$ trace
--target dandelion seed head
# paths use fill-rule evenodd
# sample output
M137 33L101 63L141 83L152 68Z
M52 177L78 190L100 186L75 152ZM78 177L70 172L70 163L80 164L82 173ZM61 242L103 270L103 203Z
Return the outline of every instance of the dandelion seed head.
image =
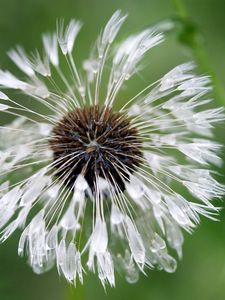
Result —
M0 92L0 113L15 117L12 122L0 126L0 242L6 241L17 229L22 231L19 241L18 254L26 257L35 273L41 274L56 266L59 276L64 276L69 283L84 282L84 274L88 271L96 273L103 286L115 286L117 271L130 283L136 282L142 272L146 275L146 268L156 268L170 273L176 270L178 260L182 258L183 230L191 233L199 225L201 215L215 221L220 208L216 207L213 199L221 199L225 192L225 187L216 180L212 165L221 166L222 161L220 155L221 145L214 141L214 128L216 124L225 120L223 108L207 107L213 101L209 95L211 89L209 76L200 76L195 74L193 62L184 63L173 68L155 82L149 84L130 99L126 99L122 92L123 86L129 87L129 79L141 70L141 62L146 53L164 41L161 24L129 36L122 43L117 43L117 37L127 16L117 10L99 34L88 58L82 63L83 69L77 69L76 52L79 47L76 43L81 27L81 22L73 19L67 26L62 19L57 22L56 33L43 34L43 52L34 51L31 56L20 46L7 53L23 74L23 80L6 70L0 70L0 88L5 90ZM25 95L24 101L16 101L17 92ZM7 89L14 90L9 98Z

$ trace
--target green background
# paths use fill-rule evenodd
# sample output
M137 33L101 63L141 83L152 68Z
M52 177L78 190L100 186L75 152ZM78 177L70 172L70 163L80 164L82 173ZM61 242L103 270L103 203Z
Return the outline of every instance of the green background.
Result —
M224 86L225 82L225 62L224 58L225 50L225 0L188 0L184 1L150 0L51 0L0 0L0 68L13 68L6 55L6 51L17 44L23 44L28 51L40 47L41 33L54 29L57 17L63 17L67 20L73 17L82 20L85 25L77 41L76 56L78 63L87 56L91 45L100 29L115 10L119 8L130 15L121 33L122 37L135 32L164 19L171 19L175 21L176 27L168 36L167 42L151 52L144 73L144 78L136 77L123 93L124 97L131 96L147 83L157 78L177 64L191 60L196 60L200 66L198 71L213 75L215 88L215 101L219 104L225 104ZM66 284L65 279L59 278L55 269L48 273L40 276L35 275L27 265L26 260L17 257L17 245L19 233L0 246L0 300L45 300L94 299L167 300L184 300L188 299L197 300L225 299L225 228L224 211L221 211L220 222L211 222L204 219L192 236L186 235L184 247L184 259L179 263L177 271L173 274L157 271L148 271L148 277L142 276L137 284L131 285L127 284L124 279L117 276L117 285L115 289L107 288L105 293L96 276L86 275L84 287L78 286L76 290ZM224 127L221 126L217 131L218 141L225 143ZM221 173L224 174L224 167Z

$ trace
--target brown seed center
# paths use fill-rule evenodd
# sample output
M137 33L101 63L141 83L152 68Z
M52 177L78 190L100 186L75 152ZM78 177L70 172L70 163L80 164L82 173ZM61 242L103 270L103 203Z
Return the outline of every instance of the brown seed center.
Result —
M66 114L53 129L50 141L50 147L53 152L53 156L56 176L72 188L78 175L82 173L85 177L89 185L93 192L95 191L96 176L100 176L108 180L120 191L125 190L125 181L128 181L131 174L139 164L142 157L141 144L137 129L131 126L130 119L124 114L113 112L109 107L89 106L91 107L79 108Z

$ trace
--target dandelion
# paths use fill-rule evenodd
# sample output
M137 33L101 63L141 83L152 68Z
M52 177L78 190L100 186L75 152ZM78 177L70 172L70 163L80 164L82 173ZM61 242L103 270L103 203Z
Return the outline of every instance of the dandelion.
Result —
M168 251L174 249L178 258L182 258L183 231L191 232L199 224L201 215L214 220L220 208L214 206L213 199L223 197L225 188L215 180L210 164L221 165L221 160L218 155L221 146L213 140L214 123L225 121L223 108L203 108L211 101L207 95L211 89L209 76L195 76L193 63L185 63L175 67L160 79L146 87L131 99L121 102L119 92L129 79L139 71L142 59L149 50L163 42L164 36L154 27L132 35L120 44L114 42L126 18L120 11L116 11L101 32L89 58L83 62L83 67L78 70L75 60L74 46L82 24L74 19L66 27L61 19L57 24L57 32L53 34L48 33L43 36L44 51L28 54L21 46L9 51L8 55L23 73L23 80L8 71L0 70L0 87L17 91L27 96L14 101L6 90L0 92L0 112L13 117L11 124L3 124L0 128L0 241L4 242L18 229L22 230L18 247L19 256L25 255L34 271L39 274L48 270L56 265L59 273L71 283L83 282L83 274L88 270L97 274L102 284L115 285L115 271L122 273L129 283L137 281L140 273L145 273L145 268L156 268L171 272L176 270L176 259Z

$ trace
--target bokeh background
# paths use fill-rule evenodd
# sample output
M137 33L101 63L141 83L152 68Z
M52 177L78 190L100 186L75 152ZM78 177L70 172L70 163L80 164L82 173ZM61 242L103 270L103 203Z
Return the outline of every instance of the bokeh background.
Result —
M172 20L175 25L174 29L168 33L166 42L161 46L153 50L148 58L143 77L136 77L123 93L126 98L150 81L156 79L175 65L191 60L197 61L201 73L211 74L213 78L215 101L221 105L225 105L225 95L224 91L225 79L225 0L156 0L24 0L0 0L0 68L13 68L6 54L7 50L17 44L23 44L28 51L40 47L41 41L40 36L42 32L54 30L55 22L58 17L64 17L66 21L73 17L83 20L85 25L77 41L76 56L78 64L87 56L91 45L100 29L115 10L119 8L129 13L129 17L120 35L122 37L163 20ZM204 219L192 236L186 235L183 260L179 263L177 271L173 274L157 271L148 271L148 277L142 276L137 284L131 285L125 282L123 278L117 277L117 287L113 289L107 288L105 292L95 276L89 275L85 276L85 283L84 287L79 286L75 289L67 285L64 279L59 278L55 269L48 273L40 276L34 274L27 265L26 260L17 257L17 245L19 233L11 238L0 247L0 300L67 300L71 299L100 300L106 299L155 300L200 300L225 299L225 214L223 209L220 216L220 222L211 222ZM221 126L217 131L218 140L225 145L225 127ZM225 173L223 168L221 175ZM224 181L223 175L220 181Z

